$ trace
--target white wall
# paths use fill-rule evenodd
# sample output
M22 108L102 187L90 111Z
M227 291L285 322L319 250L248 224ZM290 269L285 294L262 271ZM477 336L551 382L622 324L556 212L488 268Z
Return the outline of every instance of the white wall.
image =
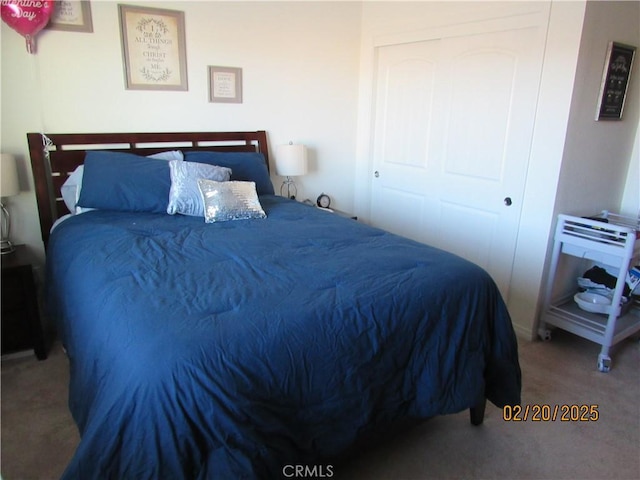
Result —
M637 131L632 155L627 174L627 178L621 208L621 212L623 215L632 217L637 215L640 219L640 125Z
M635 173L635 208L630 197L626 208L637 214L640 207L638 193L637 152L635 156L635 171L631 162L640 116L640 76L638 72L637 56L629 86L622 121L594 121L608 41L615 41L640 47L640 2L619 1L591 2L587 3L582 39L579 53L577 78L573 93L567 138L564 151L556 208L556 212L580 215L591 215L603 209L619 212L627 183L628 173ZM629 190L633 190L634 182L630 179Z
M636 217L640 209L640 176L638 168L638 148L633 146L638 142L640 107L640 82L637 75L631 76L623 118L619 121L595 121L606 52L609 40L640 46L640 2L607 2L591 1L586 6L570 112L552 223L554 228L558 212L576 215L593 215L605 209ZM568 294L576 290L576 277L584 271L585 263L562 257L554 288L554 296ZM551 250L553 239L550 235L547 251ZM547 277L548 264L544 270L543 283Z
M117 2L92 1L93 34L43 30L37 37L38 55L27 54L23 38L2 22L2 98L1 150L18 156L22 194L9 200L14 220L12 236L14 243L25 243L42 249L26 141L26 132L41 131L54 133L128 131L196 131L267 130L273 155L277 143L304 142L310 149L311 172L298 180L299 198L315 197L322 192L330 193L337 209L351 210L353 203L354 162L361 4L348 2L152 2L138 1L133 4L184 11L189 90L185 92L168 92L125 90ZM208 103L208 65L241 67L243 71L243 104ZM278 191L282 179L274 177L274 185Z

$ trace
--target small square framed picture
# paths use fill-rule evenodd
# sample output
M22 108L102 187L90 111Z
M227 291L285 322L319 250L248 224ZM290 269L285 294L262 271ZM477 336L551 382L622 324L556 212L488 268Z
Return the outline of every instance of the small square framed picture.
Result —
M209 84L209 102L216 103L242 103L242 69L236 67L208 66Z

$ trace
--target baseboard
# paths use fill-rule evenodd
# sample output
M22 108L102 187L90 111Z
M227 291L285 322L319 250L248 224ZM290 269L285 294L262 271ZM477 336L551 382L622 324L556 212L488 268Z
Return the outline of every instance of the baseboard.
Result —
M517 324L513 324L514 331L518 339L529 341L532 341L536 339L536 335L534 331L532 331L530 326L525 327Z

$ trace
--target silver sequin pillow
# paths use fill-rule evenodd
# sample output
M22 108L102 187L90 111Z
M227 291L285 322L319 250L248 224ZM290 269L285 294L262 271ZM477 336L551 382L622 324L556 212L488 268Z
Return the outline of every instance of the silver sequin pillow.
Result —
M169 202L167 208L167 213L172 214L180 214L194 216L204 216L204 207L197 181L200 178L222 182L229 181L232 170L230 168L211 165L202 163L181 161L169 161L171 180L171 185L169 195Z
M204 212L205 222L209 223L233 220L261 218L266 218L266 215L260 204L256 190L255 182L232 181L224 182L220 182L203 179L198 179L198 184L204 204Z

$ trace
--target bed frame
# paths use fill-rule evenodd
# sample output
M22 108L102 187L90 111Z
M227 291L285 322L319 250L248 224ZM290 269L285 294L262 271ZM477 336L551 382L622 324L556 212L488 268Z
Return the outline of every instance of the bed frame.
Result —
M100 133L56 134L28 133L27 136L39 214L42 239L46 248L51 228L56 220L69 212L60 194L61 187L76 167L84 163L86 150L110 150L123 151L140 155L149 155L169 150L196 151L258 152L263 154L269 169L269 158L266 131L247 132L125 133Z
M114 150L143 155L149 155L169 150L198 151L256 152L263 153L268 169L269 163L268 147L266 130L247 132L200 132L172 133L135 133L55 134L27 133L42 237L46 249L51 228L55 220L69 212L61 197L60 190L63 184L76 167L84 163L86 150ZM470 420L473 425L483 424L486 402L483 396L470 411Z

